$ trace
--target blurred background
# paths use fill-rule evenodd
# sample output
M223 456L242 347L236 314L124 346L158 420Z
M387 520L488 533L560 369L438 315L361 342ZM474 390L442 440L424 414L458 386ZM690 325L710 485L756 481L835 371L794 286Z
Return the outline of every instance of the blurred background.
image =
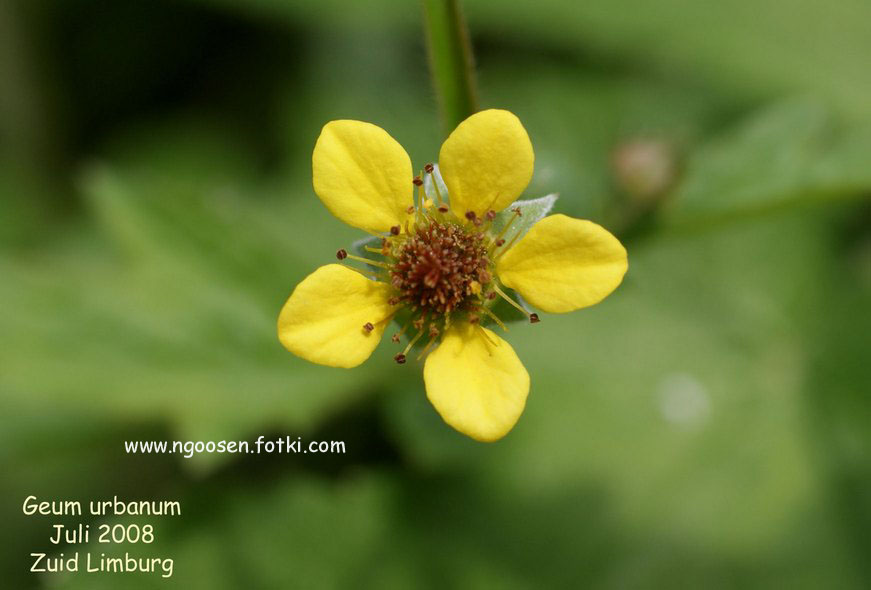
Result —
M631 269L619 291L597 307L512 328L508 336L533 378L527 408L513 432L496 444L477 444L445 426L425 398L420 365L396 366L388 342L354 372L309 365L283 350L274 335L277 312L297 281L361 236L329 215L311 190L310 156L318 131L331 118L363 119L384 127L407 148L417 168L436 158L443 135L428 69L421 5L403 0L124 0L1 0L0 9L0 493L3 515L0 567L7 588L676 588L871 588L871 362L871 69L871 5L866 0L568 1L467 0L463 3L476 53L481 107L509 108L525 123L536 151L536 173L526 197L560 192L555 211L600 222L623 238ZM28 573L30 551L48 550L49 519L22 516L21 503L30 493L44 499L179 499L183 517L155 520L155 545L130 551L175 558L174 575L40 576ZM196 456L125 455L123 440L253 440L260 435L346 441L346 455Z

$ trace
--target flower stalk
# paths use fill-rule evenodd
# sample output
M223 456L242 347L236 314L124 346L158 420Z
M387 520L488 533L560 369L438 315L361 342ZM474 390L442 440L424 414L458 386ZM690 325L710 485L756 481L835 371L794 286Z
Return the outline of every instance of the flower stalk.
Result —
M430 70L434 88L440 105L444 136L448 135L459 123L477 111L477 96L474 73L474 60L467 27L458 0L423 0L426 33Z

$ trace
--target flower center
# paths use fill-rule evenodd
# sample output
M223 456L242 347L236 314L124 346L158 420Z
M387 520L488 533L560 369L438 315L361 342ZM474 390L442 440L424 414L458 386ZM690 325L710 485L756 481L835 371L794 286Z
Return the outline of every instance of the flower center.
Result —
M341 248L336 255L339 260L349 259L369 265L370 271L356 270L368 278L390 284L394 292L387 303L398 307L396 317L403 327L390 338L397 344L408 329L409 340L404 350L393 357L398 364L405 363L407 354L425 334L428 340L418 359L422 358L453 322L462 321L478 326L482 319L490 319L506 331L506 327L491 308L499 296L534 323L539 321L538 315L525 309L502 290L494 275L495 261L521 235L518 229L506 243L505 236L521 213L519 206L511 210L513 216L502 223L502 228L498 233L491 231L496 215L495 211L487 211L482 218L468 210L463 219L450 211L434 180L435 202L428 199L423 188L424 182L419 176L414 178L414 184L419 190L419 204L408 208L407 213L414 216L402 226L394 226L381 239L380 248L366 245L363 250L381 256L376 260L351 254ZM375 329L374 323L366 322L361 329L368 333ZM434 166L428 163L424 169L426 174L433 175Z
M398 293L400 301L413 311L420 310L425 313L442 315L457 310L471 311L483 286L491 281L490 261L484 234L479 232L469 232L454 223L428 220L399 247L395 261L390 270L391 283Z

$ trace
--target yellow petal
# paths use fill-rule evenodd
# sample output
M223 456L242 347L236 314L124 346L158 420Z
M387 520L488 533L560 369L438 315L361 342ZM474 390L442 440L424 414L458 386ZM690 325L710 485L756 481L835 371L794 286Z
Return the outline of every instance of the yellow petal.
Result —
M373 124L351 120L336 120L325 125L316 143L312 157L314 190L333 215L352 226L375 232L388 231L392 226L403 225L407 217L406 209L412 205L413 177L410 158L400 144L381 128Z
M445 421L455 429L479 441L488 442L500 439L512 429L524 409L530 382L528 373L510 345L488 329L462 323L452 327L445 333L441 343L427 358L424 369L427 397Z
M392 306L388 305L389 287L385 284L372 281L349 269L337 264L330 264L319 268L299 283L281 310L278 321L278 337L282 344L291 352L311 362L334 367L351 368L363 363L376 347L393 312ZM363 326L368 323L373 324L374 329L368 333Z
M518 292L532 305L544 311L558 313L571 311L598 303L620 284L628 268L627 252L618 239L600 226L590 221L575 219L557 213L538 221L525 236L497 261L497 272L502 283Z
M469 211L474 211L479 217L490 210L500 211L517 199L526 188L533 174L534 154L528 134L517 117L506 110L487 110L475 114L463 121L450 135L442 145L439 156L440 171L448 189L450 202L453 212L461 218Z

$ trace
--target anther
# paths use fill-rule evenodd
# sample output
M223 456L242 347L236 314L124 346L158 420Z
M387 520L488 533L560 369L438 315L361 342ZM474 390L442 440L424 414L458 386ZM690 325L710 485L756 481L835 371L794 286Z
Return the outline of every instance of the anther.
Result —
M337 259L340 260L344 260L348 255L347 251L344 249L339 249L336 254Z
M370 322L368 322L363 325L363 330L368 333L371 333L374 329L374 325Z
M413 206L409 206L406 210L407 214L413 214L415 211L415 207Z
M393 357L396 363L401 365L406 363L406 355L402 353L398 353Z
M394 343L399 343L400 341L400 337L398 333L394 333L391 337L391 341Z
M430 173L432 173L434 169L434 168L433 164L429 163L427 163L424 167L425 172Z
M495 291L491 291L487 293L486 298L489 300L494 300L497 296L496 292Z
M502 256L503 254L509 250L514 243L520 236L522 232L522 231L518 230L513 236L510 240L505 248L498 256Z
M505 240L501 238L495 241L495 246L497 247L501 247L503 244L504 246Z
M390 297L388 300L388 305L394 306L398 304L399 304L400 300L398 297Z
M512 209L512 213L513 211L518 217L521 216L522 216L521 209L520 207L515 207L517 208Z
M496 216L496 212L494 210L490 210L485 214L486 220L490 221L494 220Z
M476 315L469 315L469 316L468 320L470 324L478 324L480 320L480 317Z
M423 185L423 181L419 176L415 176L413 180L413 184L416 186L421 186Z
M392 226L390 229L390 233L395 236L400 234L400 226L396 225L398 226Z
M476 215L474 211L467 211L465 214L465 218L468 220L472 221L476 219Z
M448 206L442 205L438 207L438 211L442 213L447 213L449 210Z
M525 309L523 307L502 291L496 283L493 283L492 286L495 292L500 296L508 303L514 307L519 311L528 317L531 323L537 323L539 320L538 315L534 313L531 313Z

